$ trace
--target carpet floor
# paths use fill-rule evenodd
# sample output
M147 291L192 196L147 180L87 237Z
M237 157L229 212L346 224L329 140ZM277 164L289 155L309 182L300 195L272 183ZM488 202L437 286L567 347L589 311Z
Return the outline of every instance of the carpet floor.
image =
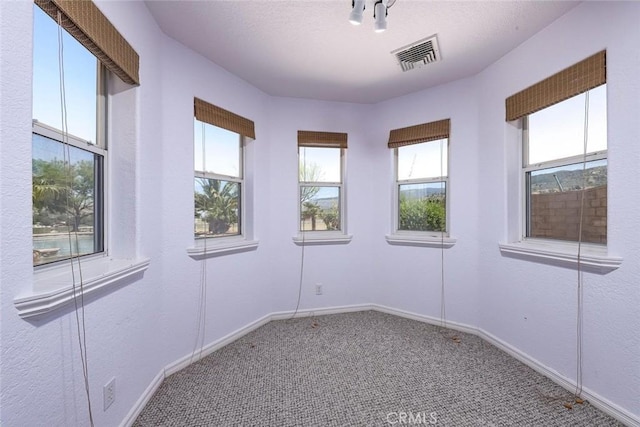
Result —
M421 322L372 311L359 312L270 322L166 379L134 422L134 427L181 426L272 426L283 427L306 426L388 426L397 425L482 426L615 426L623 425L586 402L567 409L563 404L572 401L572 394L477 336L446 330Z

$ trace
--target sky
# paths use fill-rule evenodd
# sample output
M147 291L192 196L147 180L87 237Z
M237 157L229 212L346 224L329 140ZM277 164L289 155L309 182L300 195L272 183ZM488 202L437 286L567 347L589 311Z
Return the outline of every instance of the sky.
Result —
M399 147L398 152L398 180L434 178L448 175L448 139L441 139L424 143Z
M241 178L242 173L240 135L235 133L194 119L194 170L232 177ZM204 132L204 148L203 145L203 130Z
M544 109L529 116L529 164L535 164L559 158L582 155L584 151L584 123L586 94L582 94L565 101ZM606 89L606 85L602 85L589 91L588 149L588 153L606 150L607 144Z
M96 139L96 87L97 59L64 30L62 40L68 132L70 134L95 143ZM38 6L34 5L34 50L33 89L33 119L62 131L60 92L60 77L58 55L59 50L58 39L58 27L55 21L43 12Z

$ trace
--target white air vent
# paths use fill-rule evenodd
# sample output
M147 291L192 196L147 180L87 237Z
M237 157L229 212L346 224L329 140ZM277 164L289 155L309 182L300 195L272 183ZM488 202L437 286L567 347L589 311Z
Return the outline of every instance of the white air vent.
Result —
M436 35L424 39L416 42L391 52L396 58L403 72L422 67L428 64L439 61L441 59Z

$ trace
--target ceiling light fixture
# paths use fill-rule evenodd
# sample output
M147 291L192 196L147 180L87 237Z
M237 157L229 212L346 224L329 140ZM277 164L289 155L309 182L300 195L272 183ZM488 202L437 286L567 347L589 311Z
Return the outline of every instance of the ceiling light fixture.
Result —
M354 25L361 25L363 18L363 14L365 7L365 0L352 0L352 11L349 18L350 23Z
M387 29L387 21L388 9L395 4L396 0L372 0L374 12L375 25L374 26L374 31L378 33L383 32ZM354 25L360 25L363 20L363 15L365 8L365 4L367 0L351 0L352 4L352 10L348 20Z
M384 32L387 28L387 23L386 18L388 13L388 9L387 4L388 0L378 0L374 5L374 17L375 21L374 30L377 33Z

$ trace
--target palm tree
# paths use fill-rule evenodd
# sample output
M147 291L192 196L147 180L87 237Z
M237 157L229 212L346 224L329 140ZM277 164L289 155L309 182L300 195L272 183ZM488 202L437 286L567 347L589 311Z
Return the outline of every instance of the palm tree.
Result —
M316 230L316 219L318 215L321 211L320 206L310 201L308 201L303 203L304 210L302 212L303 221L309 218L311 219L312 232Z
M209 233L216 234L223 234L227 232L232 224L238 222L238 216L239 184L232 182L214 179L200 178L196 178L195 205L195 216L203 219L208 222Z

